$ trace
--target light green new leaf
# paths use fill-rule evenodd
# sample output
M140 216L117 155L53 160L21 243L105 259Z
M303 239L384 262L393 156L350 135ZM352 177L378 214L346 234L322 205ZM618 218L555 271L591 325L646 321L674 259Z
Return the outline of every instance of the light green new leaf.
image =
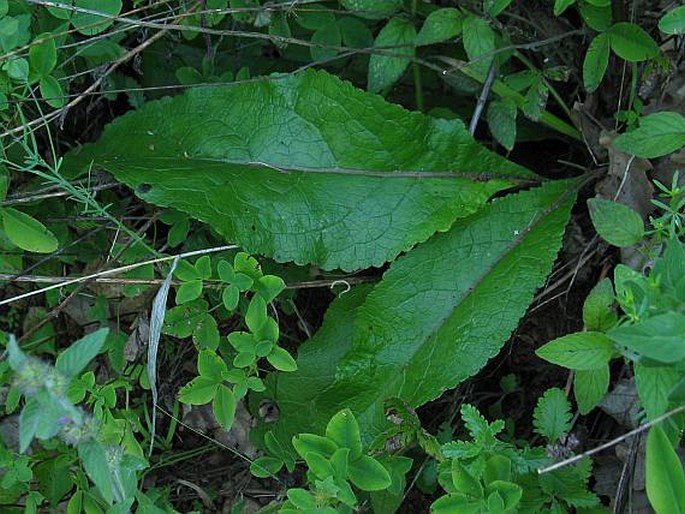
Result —
M400 18L391 18L379 33L374 42L374 47L381 48L393 53L405 55L408 57L386 55L374 53L370 58L368 72L368 91L373 92L380 92L393 85L402 75L410 62L409 58L415 54L415 46L416 32L412 23Z
M57 357L55 364L55 368L67 377L74 377L80 373L88 364L102 350L110 329L102 328L94 332L88 334L71 345Z
M0 214L4 231L8 239L14 244L20 248L29 251L40 253L50 253L56 250L58 246L58 241L51 231L45 227L42 223L27 214L12 208L1 208Z
M646 454L646 491L652 507L657 514L685 514L685 475L682 464L669 439L660 425L656 425L651 428L647 437Z
M99 142L67 156L63 170L86 170L91 161L135 189L139 196L154 204L173 207L206 222L232 242L236 242L248 251L281 260L315 264L325 269L360 269L383 264L439 231L447 230L455 219L476 211L492 193L535 176L476 144L460 121L440 120L407 111L380 98L357 89L331 75L313 70L293 76L275 76L260 82L217 88L197 88L182 96L146 103L143 107L120 118L107 127ZM438 177L422 176L426 172L451 172Z
M624 346L629 350L645 357L664 363L675 363L685 358L685 340L683 336L685 332L685 314L674 312L668 312L648 318L637 323L623 325L607 332L607 336L619 344Z
M366 455L362 455L357 459L350 461L348 465L348 475L351 482L360 489L366 491L376 491L385 489L390 486L392 482L388 471L375 459Z
M676 151L685 146L685 117L675 111L666 111L651 114L640 119L640 126L631 132L621 135L613 141L613 146L623 152L645 158L654 158L664 156Z
M385 425L384 400L390 397L398 397L415 407L424 404L477 372L504 344L526 309L535 291L543 282L556 256L574 195L574 182L561 182L497 200L469 218L457 221L449 232L439 234L393 263L381 281L367 297L368 289L354 289L342 297L329 312L319 333L299 348L298 372L279 376L273 394L283 414L273 433L286 442L296 433L325 425L326 421L343 407L349 407L357 418L365 442L382 431ZM507 299L493 303L492 298Z
M233 391L224 385L219 385L212 403L213 411L215 418L224 430L230 430L234 422L236 409L236 399Z
M350 459L356 459L362 454L362 448L358 423L352 413L349 409L344 409L333 416L327 425L325 434L327 438L333 441L341 448L348 448L350 451Z
M214 378L202 376L197 376L180 390L178 396L180 402L192 405L203 405L210 402L213 399L218 387L218 381Z
M463 22L463 41L464 47L472 67L481 73L485 76L494 57L493 52L495 49L495 33L485 19L470 14Z
M592 222L598 234L606 241L614 246L623 247L627 247L635 244L643 238L645 233L643 220L639 214L628 206L618 202L597 197L589 199L587 203Z
M455 8L443 8L434 11L428 15L416 38L416 46L428 45L445 41L449 39L453 38L461 33L464 14L459 10Z
M586 53L583 64L583 82L585 89L589 92L595 91L601 82L608 66L610 45L609 44L609 36L605 33L599 33L591 42Z
M560 337L546 344L537 350L536 354L547 361L566 368L576 370L590 370L602 367L610 361L615 352L612 340L601 332L588 332L575 333Z
M671 10L661 18L658 25L660 30L665 33L670 35L685 34L685 5L682 5Z
M657 44L646 31L636 24L627 22L620 22L611 26L607 33L609 37L611 48L618 56L630 62L640 62L654 57L658 55L660 50Z
M602 399L607 394L610 378L610 372L608 364L599 368L588 370L576 370L573 384L574 390L574 394L580 413L584 415L588 413L597 406Z
M227 366L224 360L214 351L208 349L204 349L199 352L197 367L199 374L218 382L222 381L222 375L227 372Z

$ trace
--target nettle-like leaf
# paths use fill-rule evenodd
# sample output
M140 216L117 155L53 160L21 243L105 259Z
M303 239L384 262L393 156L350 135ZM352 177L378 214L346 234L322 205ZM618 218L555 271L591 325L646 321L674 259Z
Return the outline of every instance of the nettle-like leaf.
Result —
M570 404L563 391L558 388L549 388L539 400L534 412L533 424L536 432L544 437L550 445L568 433L571 428L571 419Z
M593 224L598 234L606 241L615 246L622 247L627 247L635 244L643 238L645 233L643 220L639 214L627 205L598 197L589 199L587 203Z
M591 92L597 89L603 78L607 68L609 60L610 46L609 36L605 33L600 33L591 42L586 53L583 64L583 82L586 90Z
M445 41L455 37L461 33L464 14L456 8L449 7L447 8L437 9L428 15L424 23L417 36L416 43L417 46L429 45Z
M537 287L542 284L556 256L574 197L575 182L559 182L497 200L469 218L457 221L449 232L437 235L393 263L374 290L355 288L333 304L319 333L300 347L297 372L271 381L271 394L279 404L281 419L275 428L275 435L286 442L294 434L312 427L321 429L329 418L344 406L350 408L357 418L365 443L385 429L384 402L388 397L398 397L414 407L424 404L477 372L505 343L529 304ZM507 300L493 302L492 297Z
M631 132L619 136L613 142L614 147L624 152L645 158L654 158L663 156L678 150L685 145L685 117L676 112L666 111L651 114L640 119L640 126Z
M99 141L67 156L64 169L84 171L93 162L133 188L141 198L155 204L175 208L208 223L230 241L238 243L250 252L262 254L282 262L313 263L323 268L352 270L381 265L437 232L447 230L456 219L474 213L495 191L536 178L532 173L481 147L470 137L462 122L436 119L402 109L326 73L311 70L294 76L273 76L262 81L221 88L198 88L178 97L148 103L110 124Z
M409 58L413 56L415 52L416 31L412 23L400 18L392 18L379 33L374 42L374 47L379 47L402 56L394 56L376 53L372 54L369 61L368 78L368 89L372 92L380 92L394 84L402 75L410 62Z

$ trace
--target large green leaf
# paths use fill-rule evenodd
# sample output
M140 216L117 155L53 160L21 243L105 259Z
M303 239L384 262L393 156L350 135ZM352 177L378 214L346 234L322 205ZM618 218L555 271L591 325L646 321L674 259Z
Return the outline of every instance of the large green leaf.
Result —
M294 433L322 429L329 418L343 407L350 408L358 419L363 437L367 443L386 427L383 404L388 397L400 397L414 407L422 405L474 374L500 350L524 313L536 290L544 281L556 256L574 197L574 183L559 182L497 200L470 217L456 222L449 232L438 234L392 264L380 283L370 292L353 290L338 301L329 312L320 331L300 348L297 372L278 376L271 384L271 392L280 407L281 419L273 431L281 441L288 441Z
M68 156L66 170L83 169L92 161L135 189L140 197L157 205L174 207L208 223L229 240L240 244L249 252L266 255L281 261L316 264L324 268L360 269L384 263L438 231L447 230L456 218L466 216L480 207L493 192L535 177L532 173L481 147L470 137L461 122L440 120L409 112L323 72L311 71L294 76L274 76L267 80L230 87L195 89L180 97L153 102L118 119L106 129L100 141Z

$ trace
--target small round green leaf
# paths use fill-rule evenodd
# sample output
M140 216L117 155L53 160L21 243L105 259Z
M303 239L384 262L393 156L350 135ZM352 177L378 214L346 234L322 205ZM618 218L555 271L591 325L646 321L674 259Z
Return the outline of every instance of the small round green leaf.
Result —
M59 108L65 105L66 99L64 91L59 81L53 75L48 75L41 78L39 82L39 87L42 98L47 102L47 104L54 108Z
M267 357L267 361L275 368L280 371L287 372L291 372L297 370L297 363L287 351L278 346L274 346L273 350Z
M351 482L360 489L364 491L377 491L385 489L391 485L392 481L388 472L376 459L362 454L358 459L352 460L348 463L348 475Z
M217 380L203 376L198 376L180 389L178 397L180 402L193 405L201 405L209 403L213 398L218 386Z
M258 478L268 478L273 476L280 471L284 464L282 460L274 457L263 456L265 457L260 457L251 462L250 467L250 471L252 475Z
M245 321L249 329L253 332L257 331L265 324L267 319L266 302L260 295L255 295L251 300L245 316Z
M24 213L13 208L4 208L0 210L0 217L2 217L3 228L8 239L14 244L20 248L28 251L40 253L50 253L56 250L58 246L58 242L55 236L40 222L34 218Z
M254 284L254 290L268 303L274 300L285 288L285 282L280 277L272 275L266 275L259 278Z
M228 311L232 311L236 309L239 303L240 293L237 287L233 285L228 285L230 286L225 287L222 293L222 302L224 306Z
M18 82L26 82L28 78L29 72L29 64L27 60L23 58L14 58L5 64L3 68L7 73L10 78Z
M611 48L618 56L630 62L641 62L657 56L660 50L657 44L646 31L634 23L620 22L613 25L608 31Z
M642 219L639 214L625 204L600 198L592 198L587 201L592 222L598 234L606 241L615 246L622 247L632 246L641 240L644 236L644 224Z
M348 448L350 451L350 458L355 459L361 455L362 451L362 446L359 426L351 410L345 408L333 416L327 425L325 435L337 444L340 448Z
M40 43L34 44L29 48L29 62L31 71L42 78L50 74L57 62L57 54L55 40L49 32L36 36L35 40L42 40Z
M181 305L190 302L199 298L202 294L203 288L203 284L201 280L193 280L193 281L182 283L178 288L176 292L176 304Z
M236 406L236 399L232 390L221 383L216 391L212 405L215 418L224 430L230 430L235 418Z
M682 5L671 10L663 16L659 22L659 29L664 33L672 35L685 34L685 5Z
M71 18L71 23L80 33L88 36L97 34L107 29L113 22L112 18L117 16L121 12L122 4L121 0L75 0L75 5L85 10L95 11L99 14L91 14L84 12L75 12Z

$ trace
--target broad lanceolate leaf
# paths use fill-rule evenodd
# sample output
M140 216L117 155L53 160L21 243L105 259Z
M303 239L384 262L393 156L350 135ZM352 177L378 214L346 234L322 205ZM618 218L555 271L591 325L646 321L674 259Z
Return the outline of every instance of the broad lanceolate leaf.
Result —
M372 92L380 92L389 87L402 76L409 63L409 57L413 56L415 52L414 46L416 37L416 32L412 23L400 18L392 18L379 33L374 42L374 47L382 47L386 51L407 56L406 58L401 56L398 57L375 53L371 55L368 71L368 89Z
M609 362L615 352L612 340L601 332L588 332L570 334L556 339L546 344L537 350L536 354L547 361L569 369L578 370L590 370L603 367Z
M14 244L20 248L29 251L41 253L50 253L56 250L58 246L58 241L49 229L36 219L20 211L13 208L2 208L0 211L0 217L2 220L2 227L8 239Z
M607 200L602 198L592 198L587 201L591 218L594 226L600 236L606 241L615 246L622 247L627 247L635 244L641 240L644 236L644 224L641 216L627 205L614 201Z
M683 336L685 332L685 315L677 312L669 312L648 318L635 324L627 324L610 330L607 334L610 338L627 349L640 355L664 363L672 363L685 359L685 340Z
M88 364L102 349L109 332L109 328L102 328L85 336L74 343L57 357L55 365L55 368L69 378L74 377L80 373Z
M385 425L383 402L390 397L399 397L413 407L422 405L477 372L504 344L549 271L556 255L573 200L574 182L549 183L537 189L500 199L468 218L457 222L449 232L437 235L394 263L371 293L366 289L349 292L329 312L320 332L300 348L297 372L280 376L272 384L272 393L281 408L281 421L276 426L275 435L285 442L298 432L322 429L329 418L344 406L350 408L357 418L364 440L377 436Z
M195 89L182 96L150 103L110 124L99 142L69 156L64 169L84 169L93 161L133 188L145 200L164 206L172 206L208 223L229 240L241 244L247 251L270 256L277 260L316 264L326 269L339 268L350 270L382 264L438 231L445 231L456 219L474 211L494 192L535 175L482 148L469 135L461 122L440 120L409 112L323 72L311 71L293 76L275 76L263 81L224 88ZM448 172L435 177L423 172Z
M652 506L657 514L685 514L685 474L681 463L669 439L660 425L651 427L647 438L646 455L646 488L648 497Z
M609 36L604 33L599 33L591 42L586 53L583 64L583 81L585 89L590 92L596 90L603 78L607 68L609 59Z
M654 158L667 155L685 146L685 117L675 111L653 113L640 119L640 126L634 131L621 135L613 141L613 146L624 152L645 158Z
M573 384L574 388L574 394L580 413L584 415L590 412L593 408L597 406L607 392L610 379L610 374L609 365L605 364L603 367L590 370L576 370Z

